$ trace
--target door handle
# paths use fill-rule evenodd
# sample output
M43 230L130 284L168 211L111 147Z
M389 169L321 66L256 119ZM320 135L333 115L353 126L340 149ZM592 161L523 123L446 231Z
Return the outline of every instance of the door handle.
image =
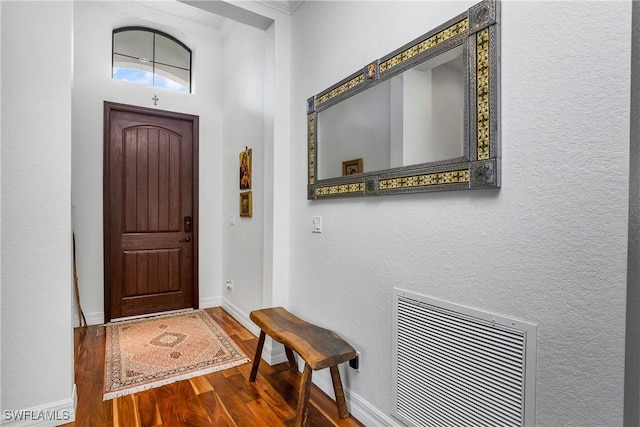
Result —
M184 231L187 232L191 232L192 230L192 220L191 216L185 216L184 219Z
M192 239L188 236L186 237L185 238L180 240L180 242L190 242L191 240Z

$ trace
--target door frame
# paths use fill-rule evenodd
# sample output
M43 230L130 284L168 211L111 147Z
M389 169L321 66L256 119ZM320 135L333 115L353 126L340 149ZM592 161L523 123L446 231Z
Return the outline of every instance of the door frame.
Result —
M103 256L104 280L103 286L104 290L104 323L111 321L111 312L110 273L109 269L110 261L110 247L111 215L110 210L111 206L109 197L111 184L109 179L110 161L110 152L109 147L110 139L111 111L119 111L149 115L157 117L184 120L192 123L192 200L192 256L193 272L192 295L192 308L199 309L199 253L198 249L199 235L199 206L198 202L199 190L199 116L189 114L118 103L108 101L104 101L103 140L103 234L104 252Z

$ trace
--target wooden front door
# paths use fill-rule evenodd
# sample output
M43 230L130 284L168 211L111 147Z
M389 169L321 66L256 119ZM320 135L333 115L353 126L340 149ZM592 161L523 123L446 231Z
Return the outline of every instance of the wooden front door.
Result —
M105 315L105 323L112 319L193 307L198 308L197 252L198 232L197 209L198 117L187 115L105 102L104 171Z

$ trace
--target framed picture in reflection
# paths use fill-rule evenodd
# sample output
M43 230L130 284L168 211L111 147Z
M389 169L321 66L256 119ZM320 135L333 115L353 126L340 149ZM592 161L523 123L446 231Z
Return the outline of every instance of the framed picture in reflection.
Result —
M363 172L363 158L354 159L342 162L342 175L345 176L354 174L358 174Z

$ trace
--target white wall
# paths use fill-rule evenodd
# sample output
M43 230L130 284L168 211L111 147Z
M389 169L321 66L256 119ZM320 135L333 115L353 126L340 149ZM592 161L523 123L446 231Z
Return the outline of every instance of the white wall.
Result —
M64 422L64 416L73 416L74 405L72 312L71 237L71 100L73 7L71 3L35 2L2 2L2 47L1 54L2 74L2 248L2 300L1 304L2 350L1 402L2 416L8 424L11 417L5 417L5 410L59 410L59 424Z
M262 308L263 294L263 277L265 202L265 149L265 123L266 35L264 31L238 24L234 26L224 41L223 76L224 83L223 104L223 178L221 184L224 196L222 208L224 213L223 230L223 280L232 280L233 290L222 290L227 303L246 314L255 309ZM246 147L252 148L252 217L239 217L239 154Z
M348 388L381 413L378 423L388 422L391 411L391 350L392 292L393 286L538 324L538 336L536 424L550 426L622 425L627 234L631 4L627 2L591 2L588 8L578 2L502 2L502 189L423 194L361 199L306 201L306 156L305 99L459 13L474 2L304 2L293 16L292 30L291 263L291 310L307 319L337 331L362 352L361 373L349 369L344 380ZM323 234L311 234L310 216L323 215Z
M290 293L290 265L289 261L290 241L289 237L290 199L290 166L291 56L291 16L277 9L277 4L272 3L268 6L262 2L253 2L230 0L234 5L265 18L270 24L264 28L265 40L264 113L264 188L264 217L260 219L263 223L263 261L262 306L288 306ZM222 302L224 307L246 326L256 332L258 328L249 320L248 313L242 311L228 302L225 295ZM268 341L262 354L268 361L285 355L277 349L273 350ZM209 7L216 3L196 2L201 7ZM237 245L244 246L251 243L242 241Z
M255 73L263 72L263 146L257 140L254 154L254 173L256 188L254 192L254 215L252 219L236 219L236 226L229 226L227 213L223 227L227 227L223 250L233 254L242 253L242 258L226 257L225 262L225 279L234 280L234 291L223 291L222 306L245 326L257 334L259 330L249 319L249 312L255 308L274 306L288 306L290 293L289 270L289 220L290 180L289 176L290 116L290 47L291 16L259 2L233 1L234 5L266 18L271 24L261 27L264 51L259 53L258 34L249 32L231 33L225 47L246 47L256 58L235 58L227 67L227 75L231 83L241 88L248 85L257 89L253 82L247 82L246 78L253 79ZM229 119L229 135L258 138L258 122L254 107L246 108L256 103L251 98L260 99L259 93L247 94L246 89L239 94L240 103L228 98L225 104L225 113ZM235 211L238 205L237 172L237 152L253 142L235 141L225 147L225 158L229 159L230 172L225 172L225 213ZM286 361L281 344L273 346L268 338L262 356L270 363ZM251 122L243 129L234 117L236 113L242 118L251 117ZM244 85L233 76L235 72L246 76ZM199 3L199 7L211 7L216 3ZM262 272L261 283L256 282L261 266ZM264 67L260 69L257 59L264 60ZM262 240L262 260L258 246ZM228 91L232 99L234 92ZM259 168L262 163L262 177ZM234 72L233 65L239 66Z
M200 305L206 307L220 304L222 276L222 172L223 168L222 113L223 72L220 64L223 57L222 38L199 24L182 20L163 11L162 7L170 7L168 3L153 5L155 9L115 2L74 2L75 13L73 111L73 187L74 229L76 234L79 282L83 308L90 324L102 323L104 311L103 284L103 194L103 100L153 108L152 97L157 94L159 101L156 108L198 115L200 119L199 156L199 273ZM163 31L181 40L193 51L192 74L194 93L186 94L111 79L111 30L127 25L143 25ZM173 4L185 8L190 6Z

